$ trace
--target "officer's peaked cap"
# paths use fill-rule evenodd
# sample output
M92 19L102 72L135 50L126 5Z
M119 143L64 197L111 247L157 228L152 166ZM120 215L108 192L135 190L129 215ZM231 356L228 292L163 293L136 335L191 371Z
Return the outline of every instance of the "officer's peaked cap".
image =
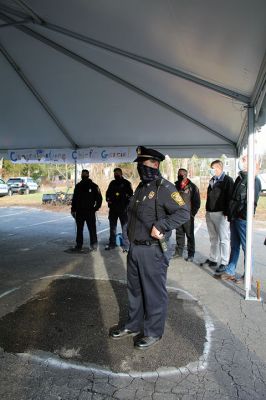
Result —
M135 162L144 161L149 159L153 159L158 161L160 162L164 160L165 158L165 156L161 153L156 150L142 146L138 146L136 150L137 154L137 158L133 161Z

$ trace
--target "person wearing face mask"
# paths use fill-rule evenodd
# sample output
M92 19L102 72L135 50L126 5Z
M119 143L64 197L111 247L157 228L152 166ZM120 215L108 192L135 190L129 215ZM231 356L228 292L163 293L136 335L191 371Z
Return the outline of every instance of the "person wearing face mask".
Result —
M216 277L226 280L231 280L236 281L235 273L240 251L240 247L241 245L245 258L246 242L246 229L247 207L247 186L248 174L247 169L248 167L246 154L240 158L238 165L240 172L235 181L228 209L228 220L230 221L231 243L231 248L229 264L222 269L216 271ZM255 179L254 214L255 213L261 189L261 180L256 176ZM243 274L242 278L244 278Z
M97 250L98 244L96 229L96 218L95 214L97 210L98 211L102 204L102 196L98 185L93 182L89 177L89 171L83 168L81 175L81 180L75 187L73 197L72 199L71 212L72 215L75 219L77 227L76 243L76 247L71 250L77 252L82 251L83 241L83 235L84 223L86 222L89 231L90 237L90 242L91 250Z
M206 222L210 240L210 251L209 258L204 262L211 267L217 267L217 263L220 259L220 263L218 270L223 269L228 264L230 253L230 234L229 223L227 219L229 202L232 193L233 185L233 179L223 172L223 164L221 160L216 160L211 163L211 168L210 172L212 176L207 190L206 213Z
M176 231L176 250L173 258L182 257L185 244L185 235L187 239L187 249L188 253L185 261L193 261L195 252L194 224L194 219L200 207L200 195L198 187L187 178L187 170L181 167L178 171L178 179L175 184L177 190L185 201L190 207L190 219L184 224L179 227Z
M166 278L169 261L166 246L172 230L177 228L190 219L189 209L173 184L161 177L159 168L160 162L164 160L165 156L156 150L140 146L137 149L137 157L134 161L138 163L138 171L141 181L130 201L128 211L128 234L130 245L127 261L128 306L128 319L126 323L117 329L111 331L110 336L114 339L120 339L130 336L136 336L134 345L136 349L143 350L148 349L160 340L163 334L166 316L168 298L166 286Z
M129 248L129 243L127 235L127 208L129 203L129 199L133 194L131 183L123 177L122 170L121 168L114 168L114 180L111 181L106 192L106 200L108 204L109 210L109 217L110 233L109 242L105 249L106 250L110 250L116 248L116 236L117 222L119 218L122 230L123 247L123 251L127 252Z

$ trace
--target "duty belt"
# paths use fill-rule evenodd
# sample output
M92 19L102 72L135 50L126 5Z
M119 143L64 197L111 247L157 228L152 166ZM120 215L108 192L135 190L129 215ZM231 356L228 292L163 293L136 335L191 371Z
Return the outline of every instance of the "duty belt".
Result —
M132 242L136 245L144 245L146 246L159 245L159 242L156 240L135 240Z

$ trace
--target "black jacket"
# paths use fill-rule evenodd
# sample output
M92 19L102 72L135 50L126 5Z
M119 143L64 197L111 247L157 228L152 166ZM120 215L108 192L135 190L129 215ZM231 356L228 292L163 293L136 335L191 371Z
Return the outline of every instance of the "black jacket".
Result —
M200 195L198 187L188 179L187 180L185 187L181 187L181 182L177 181L176 180L175 185L177 190L185 201L190 207L191 215L194 217L197 213L200 207L201 202L200 199Z
M101 206L102 202L102 196L99 187L90 179L82 179L75 187L72 202L71 212L76 212L79 214L85 214L89 212L94 212L98 210Z
M215 212L222 211L224 215L228 216L228 211L229 201L230 201L234 183L232 178L225 174L224 174L221 180L220 178L217 183L213 184L214 180L214 176L210 181L207 191L206 211L211 212Z
M106 192L106 200L108 203L108 207L113 210L118 212L119 213L124 213L129 203L129 199L133 194L133 190L130 182L122 177L121 179L117 180L112 180L110 183Z
M148 183L140 183L130 201L128 209L128 234L130 242L137 240L150 240L152 239L150 235L153 225L161 232L165 234L167 240L171 234L171 230L175 229L186 222L190 219L190 214L189 209L173 184L162 178L158 179Z
M229 203L228 217L229 221L240 218L241 219L246 220L247 214L247 182L248 176L246 172L241 171L234 184L231 199ZM261 183L258 177L255 177L255 184L254 207L254 215L256 209L259 196L261 189Z

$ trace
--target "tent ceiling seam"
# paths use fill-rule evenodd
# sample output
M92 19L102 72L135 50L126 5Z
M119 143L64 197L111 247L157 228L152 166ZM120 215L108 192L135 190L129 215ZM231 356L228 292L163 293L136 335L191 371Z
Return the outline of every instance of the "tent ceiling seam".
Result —
M87 43L91 45L108 51L112 53L120 55L138 62L142 64L150 66L156 69L177 77L191 82L198 85L210 90L214 91L225 96L239 101L245 104L250 103L250 98L242 94L210 82L201 78L195 76L189 73L156 61L121 49L111 45L105 43L74 32L72 31L50 23L45 21L41 26L47 29L58 32L65 35Z
M38 15L38 19L35 20L36 24L38 24L47 29L58 32L65 35L87 43L94 46L136 61L143 64L165 72L198 85L206 88L215 92L226 96L239 101L247 105L250 101L249 97L237 92L197 77L191 74L176 68L171 67L167 65L145 57L129 52L108 44L75 32L70 30L48 22L42 19ZM11 8L6 6L2 8L16 15L19 14ZM16 0L20 3L22 0ZM32 14L34 12L31 10ZM1 4L0 7L1 10Z
M33 30L23 26L19 26L14 28L21 30L26 34L42 42L67 56L105 76L110 79L136 93L144 97L166 109L176 114L207 131L213 135L235 146L235 143L220 133L214 130L208 126L195 119L172 106L160 99L152 95L118 76L84 58L69 50L57 43ZM3 15L0 11L0 17L2 14L5 19L13 21L10 17Z
M0 42L0 50L3 55L14 70L24 83L26 86L38 101L41 105L43 108L51 118L65 137L72 145L75 149L76 148L78 147L70 135L51 109L47 103L38 92L22 71L21 69L11 56L9 54Z

